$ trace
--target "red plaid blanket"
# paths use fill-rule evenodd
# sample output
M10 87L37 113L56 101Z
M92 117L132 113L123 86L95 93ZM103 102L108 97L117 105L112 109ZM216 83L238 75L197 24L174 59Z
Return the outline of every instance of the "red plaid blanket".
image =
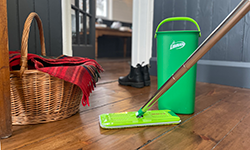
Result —
M56 58L48 58L46 57L33 54L28 54L28 68L31 69L36 69L43 72L50 74L52 76L57 77L64 80L72 83L75 84L80 87L83 93L82 102L82 106L88 105L89 107L89 96L92 91L96 85L98 78L100 78L99 73L103 71L103 68L94 60L86 58L78 57L71 57L63 55L60 56ZM20 68L19 63L20 65L20 51L10 51L9 54L10 70L19 70Z

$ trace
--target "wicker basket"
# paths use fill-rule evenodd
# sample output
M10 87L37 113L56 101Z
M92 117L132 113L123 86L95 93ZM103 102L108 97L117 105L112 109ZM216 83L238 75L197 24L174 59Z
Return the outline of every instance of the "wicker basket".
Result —
M37 22L40 34L40 39L41 45L42 55L45 55L45 47L44 40L42 23L38 15L33 12L28 17L25 23L22 37L21 54L21 62L20 60L21 69L17 71L10 71L10 84L12 115L12 125L20 125L31 124L44 123L63 119L69 117L78 112L79 108L80 101L82 97L82 92L79 87L73 84L52 76L46 73L36 70L27 70L27 54L29 33L31 24L33 19L35 18Z

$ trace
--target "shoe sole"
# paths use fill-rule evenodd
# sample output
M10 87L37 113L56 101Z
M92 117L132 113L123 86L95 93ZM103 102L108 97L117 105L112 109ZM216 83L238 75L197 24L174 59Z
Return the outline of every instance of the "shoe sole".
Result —
M144 85L146 86L150 86L150 79L149 81L145 81Z
M119 81L119 84L127 86L132 86L133 87L140 88L144 87L144 82L132 83L134 82L123 82Z

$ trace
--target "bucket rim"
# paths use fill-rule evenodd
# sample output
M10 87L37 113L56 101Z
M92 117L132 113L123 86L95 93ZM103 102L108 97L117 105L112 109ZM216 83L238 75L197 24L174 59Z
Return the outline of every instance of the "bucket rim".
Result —
M174 31L159 31L155 33L157 34L170 33L182 33L180 32L187 33L198 33L199 35L200 31L196 30L176 30Z

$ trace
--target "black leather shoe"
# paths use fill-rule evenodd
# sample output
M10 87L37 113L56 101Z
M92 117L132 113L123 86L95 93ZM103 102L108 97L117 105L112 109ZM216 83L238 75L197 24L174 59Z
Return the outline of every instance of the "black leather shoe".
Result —
M144 81L144 86L150 86L150 77L149 72L148 65L143 66L145 67L141 67L141 70Z
M120 77L118 81L119 81L119 84L123 85L130 86L138 88L140 88L144 87L144 81L143 76L141 70L141 65L139 64L138 63L137 68L133 68L135 67L131 66L130 72L127 76L123 77Z

